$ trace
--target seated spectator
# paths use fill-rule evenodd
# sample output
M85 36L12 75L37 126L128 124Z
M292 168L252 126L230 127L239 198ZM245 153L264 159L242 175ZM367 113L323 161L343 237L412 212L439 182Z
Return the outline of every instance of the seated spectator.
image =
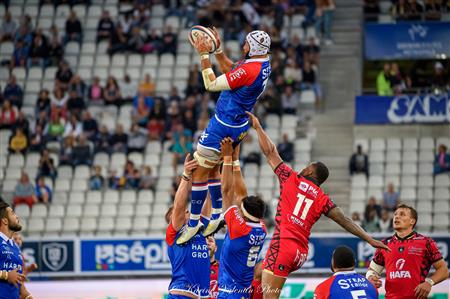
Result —
M13 127L13 129L21 128L26 136L29 136L30 130L30 126L29 121L25 115L23 111L19 112L18 117Z
M428 86L430 86L437 91L444 92L446 91L447 84L449 79L447 75L445 73L444 65L439 61L435 63L434 67L434 71L428 83Z
M398 21L404 21L408 19L410 11L409 10L409 5L406 0L398 0L391 8L391 13L392 17L396 19Z
M140 179L140 175L139 170L135 168L134 164L132 161L128 160L125 165L123 177L125 178L125 188L133 189L137 189L139 186Z
M367 204L365 208L364 217L367 218L368 218L369 214L372 210L375 210L377 218L380 218L381 214L381 206L377 204L375 197L371 196L369 199Z
M141 126L146 126L151 110L154 106L154 102L152 98L149 96L144 96L144 95L140 93L133 99L133 108L134 108L132 113L133 117L133 121L137 123Z
M119 23L112 32L108 47L107 52L110 55L114 55L115 53L122 52L126 51L128 48L127 39L127 35L124 31L123 27Z
M94 174L90 177L89 182L90 191L91 190L102 190L104 185L105 180L102 174L102 170L100 166L99 165L95 165L94 168Z
M352 214L352 218L351 216L353 222L358 225L361 226L362 224L362 222L360 218L360 214L357 212L353 212Z
M54 106L64 110L66 109L68 98L69 100L69 95L65 93L63 89L61 88L55 88L54 92L51 95L50 93L51 106Z
M282 142L278 144L277 149L282 159L287 162L292 162L294 159L294 145L293 143L289 141L288 136L287 134L283 134L282 138L283 138Z
M389 79L390 75L390 64L386 62L383 66L383 70L378 74L376 82L377 88L377 94L380 96L391 96L394 94L393 93Z
M27 204L30 208L37 202L37 199L35 195L35 189L32 183L30 182L28 174L26 172L22 172L21 178L15 188L13 196L13 205L16 206L19 204L23 204L23 203Z
M303 90L306 89L311 89L314 91L316 104L316 109L320 109L321 107L321 102L322 94L320 86L317 82L316 75L315 71L313 70L312 66L308 61L304 61L304 63L302 73L302 80L301 87Z
M75 74L69 83L69 92L74 91L76 92L78 96L84 99L84 98L86 94L86 89L87 91L86 85L79 75L77 74Z
M104 92L103 99L104 97L104 103L107 105L113 105L120 106L121 104L121 92L118 84L115 78L110 76L107 81L106 85L103 92Z
M89 140L94 141L98 131L98 125L97 121L93 118L92 117L90 112L86 110L82 112L82 128L83 132L85 135Z
M35 130L35 131L31 136L30 141L30 145L29 150L32 151L37 152L41 152L45 147L45 138L43 133L43 129L40 125L36 125Z
M285 93L282 94L282 99L283 112L287 114L296 114L297 109L299 102L300 97L299 97L298 93L294 92L293 87L289 85L285 87Z
M139 53L143 52L144 50L144 39L141 34L141 28L137 26L134 26L131 31L131 34L128 40L127 45L128 50L132 52Z
M44 89L40 91L39 96L36 102L36 118L43 110L47 116L48 115L50 114L51 102L49 95L49 91L46 89Z
M379 222L380 232L383 233L391 233L393 230L392 216L391 218L390 213L387 209L382 209L381 216Z
M66 61L62 61L57 71L55 76L56 80L55 84L56 88L62 88L65 92L68 88L68 85L73 76L73 73L69 65Z
M375 210L370 210L370 211L365 217L362 224L362 228L367 232L369 233L373 233L380 232L380 230L378 218Z
M36 35L33 40L33 42L31 46L29 51L27 63L27 67L29 68L33 66L38 66L42 68L46 66L49 55L49 51L50 49L47 43L47 42L42 36Z
M140 82L138 90L138 92L144 96L149 97L147 96L152 96L154 95L156 90L156 86L151 77L150 74L146 73L144 79L144 81Z
M391 211L395 211L395 210L397 206L400 202L400 194L394 190L394 185L390 182L387 187L387 191L383 193L383 207Z
M46 186L45 180L43 177L39 177L37 180L37 182L35 192L36 196L38 201L46 204L50 203L52 199L52 192L51 188L47 185Z
M5 100L3 103L2 107L0 110L0 128L9 128L13 127L13 126L17 120L18 116L18 112L16 108L12 106L9 100Z
M76 115L72 115L70 118L70 119L71 120L66 123L63 137L66 138L70 136L74 138L75 139L79 137L83 132L82 128L82 124L78 119Z
M185 136L181 135L176 138L173 138L172 145L170 146L170 150L173 154L173 160L172 165L176 174L177 171L177 167L178 165L186 155L187 153L191 153L193 148L192 146L192 142Z
M14 35L15 35L17 28L17 24L13 19L11 14L9 10L8 9L5 13L1 27L0 34L0 42L9 41L7 40L12 40Z
M10 102L10 104L18 108L19 109L21 109L23 103L23 99L24 93L22 88L17 84L16 77L12 74L9 79L8 83L5 87L3 93L3 98L8 101Z
M105 10L104 10L98 24L97 29L97 43L102 40L109 40L114 30L114 24L110 17L109 11Z
M397 63L392 63L391 66L390 71L390 75L388 79L390 81L390 85L393 90L394 94L398 95L402 93L406 88L405 80L404 80L403 76L400 71L399 67Z
M302 80L302 70L296 65L294 60L290 59L288 59L285 66L283 75L285 79L285 84L289 86L289 85L298 86Z
M73 156L74 138L72 136L66 137L63 142L63 144L60 151L59 160L59 165L68 165L73 166Z
M69 93L69 98L67 101L67 109L72 115L81 116L81 112L85 109L85 104L83 98L79 96L76 90L71 90Z
M92 154L91 149L88 143L87 142L87 138L82 134L81 134L78 139L78 143L73 147L72 155L73 165L75 166L82 165L86 165L90 166L92 163Z
M60 141L65 131L65 127L64 123L61 118L60 115L56 114L54 115L53 115L50 122L49 121L48 127L45 131L49 132L48 133L48 139L51 140Z
M145 149L148 139L145 129L140 128L137 124L133 124L130 131L128 139L128 153L135 152L143 153Z
M409 3L409 13L408 20L413 21L421 21L424 10L422 4L418 3L417 0L410 0Z
M159 33L158 30L154 29L153 28L149 34L148 34L144 48L144 53L149 53L155 51L155 50L159 52L161 50L162 44L162 38Z
M150 140L160 140L164 132L164 123L165 122L154 119L150 119L150 120L148 123L148 135Z
M81 46L82 37L83 35L81 23L79 19L78 19L75 11L73 10L72 9L66 22L65 24L65 28L64 45L66 45L69 41L73 41L78 42Z
M120 152L125 153L127 152L128 136L124 131L123 126L122 124L117 124L116 128L115 133L111 135L110 142L110 146L112 147L112 151L115 152Z
M100 80L98 77L94 77L93 80L92 84L89 88L88 93L88 99L92 102L90 103L99 104L103 103L103 88L100 84Z
M437 21L441 19L441 11L442 1L440 0L426 0L425 3L425 20L432 21Z
M14 49L11 59L10 66L11 68L20 67L26 67L28 58L29 48L22 39L19 39L16 43Z
M119 83L121 94L122 92L122 97L123 101L130 102L132 102L134 97L137 93L137 85L133 82L128 74L126 74L123 81Z
M116 170L111 170L108 177L108 187L111 189L118 190L124 187L126 182L124 177L118 175Z
M56 179L57 175L57 170L53 158L51 158L49 151L46 149L44 149L41 154L40 161L39 159L38 173L38 177L50 177L53 181Z
M109 133L108 129L105 125L101 125L103 126L100 126L99 132L96 134L94 143L95 145L95 151L98 152L102 152L111 153L110 142L111 137Z
M364 173L368 178L369 174L369 170L368 157L367 155L363 153L361 144L360 146L359 144L357 147L357 152L355 153L351 156L349 165L350 175L351 175L359 173Z
M364 3L364 8L365 20L369 22L377 22L378 20L378 15L380 12L379 0L365 0Z
M170 53L174 55L176 55L177 45L177 36L172 31L172 27L170 26L166 26L162 38L162 43L161 48L159 54Z
M64 50L59 39L53 38L50 43L49 48L49 59L48 64L52 66L59 66L63 58L64 52Z
M144 166L143 169L139 184L139 189L156 191L155 190L156 182L156 179L154 175L152 175L152 168L149 166Z
M29 143L28 136L24 133L23 129L19 127L15 131L13 135L12 134L9 141L9 145L8 149L10 153L14 153L19 154L17 153L25 154L28 149L29 145Z
M450 154L447 153L447 148L444 144L439 145L439 146L437 155L435 156L434 165L434 175L435 175L443 173L448 172L450 171Z

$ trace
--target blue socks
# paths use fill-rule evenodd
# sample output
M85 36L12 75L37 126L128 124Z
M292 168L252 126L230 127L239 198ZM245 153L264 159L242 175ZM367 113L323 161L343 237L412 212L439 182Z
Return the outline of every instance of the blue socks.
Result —
M212 202L212 209L211 220L215 220L219 218L222 212L222 199L221 186L221 182L218 178L213 180L209 180L208 182L208 186Z
M190 218L188 224L189 227L196 227L200 219L201 211L208 192L208 186L207 182L199 182L197 183L193 183L192 188L191 209Z

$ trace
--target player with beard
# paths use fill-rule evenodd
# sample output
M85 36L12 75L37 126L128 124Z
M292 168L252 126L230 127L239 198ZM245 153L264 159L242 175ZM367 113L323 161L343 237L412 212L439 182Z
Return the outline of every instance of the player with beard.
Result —
M219 261L216 260L215 256L217 249L216 241L215 241L214 237L210 236L206 238L206 239L209 251L210 259L210 295L209 299L213 299L217 298L219 290L218 289L218 283L219 265Z
M0 299L20 299L18 298L32 299L32 295L27 290L23 284L26 278L23 273L24 261L19 246L14 242L13 238L14 232L19 232L22 228L19 222L19 218L8 204L3 201L0 201L0 279Z

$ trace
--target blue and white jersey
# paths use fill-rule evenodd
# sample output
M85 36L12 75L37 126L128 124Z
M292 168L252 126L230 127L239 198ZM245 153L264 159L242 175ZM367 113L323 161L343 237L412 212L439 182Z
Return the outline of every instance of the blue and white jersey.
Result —
M0 232L0 271L11 271L15 269L19 273L23 274L23 258L19 247L13 240L8 238L7 236ZM19 299L20 295L20 283L18 288L4 280L0 280L0 299Z
M378 293L375 287L363 276L353 271L348 271L346 272L338 272L317 286L314 295L314 299L378 299Z

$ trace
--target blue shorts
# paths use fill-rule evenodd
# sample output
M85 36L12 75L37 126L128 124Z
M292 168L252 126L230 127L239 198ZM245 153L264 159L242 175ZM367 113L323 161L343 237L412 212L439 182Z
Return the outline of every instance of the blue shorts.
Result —
M222 123L215 116L211 118L211 119L206 129L200 137L198 144L203 147L220 153L220 143L224 138L228 137L232 138L234 142L233 147L237 146L245 137L250 126L249 122L246 123L240 126L232 127L226 125Z
M217 299L246 299L250 298L250 294L246 293L232 293L220 292L219 290L219 293L217 297Z

